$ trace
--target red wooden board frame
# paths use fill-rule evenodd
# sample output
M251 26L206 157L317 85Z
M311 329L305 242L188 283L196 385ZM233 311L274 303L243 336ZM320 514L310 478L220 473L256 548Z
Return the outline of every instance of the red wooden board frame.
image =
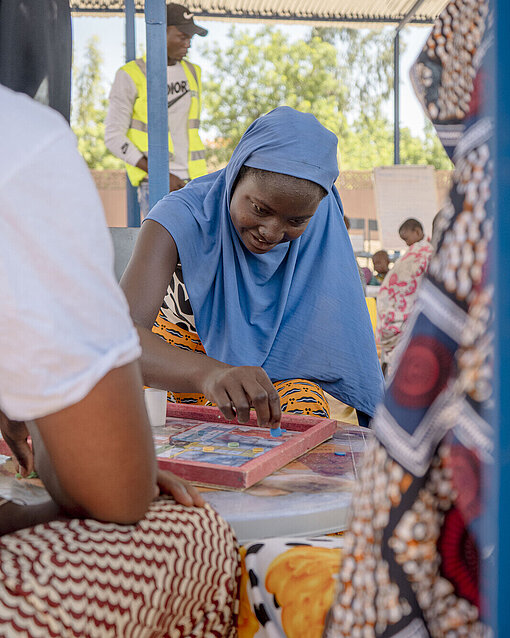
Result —
M200 462L174 459L158 458L158 466L162 469L166 469L187 480L205 485L234 489L245 489L322 443L331 437L337 428L337 421L330 419L290 414L283 414L281 424L283 428L301 433L301 436L294 437L281 445L254 459L248 461L239 467L224 466ZM168 403L167 408L167 416L173 418L240 425L257 426L255 411L251 412L250 419L246 424L239 424L236 419L230 421L224 418L219 410L215 407ZM0 436L0 454L13 455L7 444Z
M331 419L290 414L283 414L281 424L284 429L301 433L277 447L265 453L261 456L248 461L239 467L233 467L201 462L163 458L158 458L158 466L162 469L168 470L185 479L200 484L233 489L244 489L249 487L331 437L337 428L337 422ZM257 426L255 411L251 412L250 419L247 423L239 424L236 419L230 421L224 418L220 411L215 407L168 403L167 417L205 422Z

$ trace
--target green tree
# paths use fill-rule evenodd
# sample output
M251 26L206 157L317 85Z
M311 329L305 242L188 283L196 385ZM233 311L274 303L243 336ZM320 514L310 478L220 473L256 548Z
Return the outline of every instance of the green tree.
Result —
M369 170L376 166L392 164L393 160L393 137L392 128L383 116L375 117L371 120L360 118L343 134L339 138L339 166L341 170Z
M393 30L376 30L326 27L312 29L310 37L317 37L334 45L337 51L337 60L336 77L345 89L347 97L347 112L350 116L363 122L376 118L378 121L382 116L382 109L385 102L392 96L393 88ZM405 44L401 44L401 51L405 51Z
M370 120L356 121L346 134L339 138L340 156L340 169L345 170L368 170L377 166L393 164L393 125L385 118L374 118ZM441 143L430 122L427 121L424 130L424 137L413 135L408 127L402 127L400 131L400 156L401 164L424 165L431 165L438 169L452 169L452 164L448 158Z
M266 27L251 35L234 28L230 30L227 44L205 46L203 51L215 67L214 79L204 81L204 126L218 135L208 150L208 162L216 168L225 164L247 126L263 113L284 104L313 114L339 137L339 163L342 170L365 169L393 163L393 124L384 113L393 91L393 34L388 31L324 28L313 28L305 40L290 42L281 31ZM424 136L413 136L407 128L401 129L401 162L408 164L430 164L438 168L451 168L450 163L430 123L425 126Z
M445 170L449 170L453 169L453 164L448 157L440 140L431 122L426 117L424 129L425 135L425 146L427 150L427 157L430 159L428 163L433 165L436 169Z
M82 67L73 69L74 80L72 106L71 123L78 140L78 148L90 169L109 169L122 168L123 164L121 160L113 156L106 148L104 141L104 122L107 110L107 102L101 74L101 67L103 60L99 47L99 38L94 36L87 41L85 56L85 62Z
M334 46L318 37L313 37L308 41L289 42L281 31L265 27L252 36L233 27L229 32L228 44L205 46L203 50L215 69L214 78L204 82L205 127L215 129L223 140L221 148L216 147L213 152L217 160L226 162L247 127L254 119L280 105L287 105L302 111L313 113L323 124L338 134L348 127L344 112L347 106L346 88L336 79L337 54Z

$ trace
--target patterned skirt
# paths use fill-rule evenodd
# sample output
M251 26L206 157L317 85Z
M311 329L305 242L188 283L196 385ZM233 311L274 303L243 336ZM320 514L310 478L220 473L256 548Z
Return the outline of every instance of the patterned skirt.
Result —
M237 597L240 572L238 547L231 528L208 506L201 508L184 507L167 498L161 498L152 503L145 518L136 525L125 526L78 519L42 524L0 537L0 638L57 638L78 637L83 638L232 637L236 635Z
M303 379L290 379L292 380L276 381L273 384L280 397L282 411L287 413L300 414L322 417L330 417L330 410L328 402L322 389L316 383ZM205 350L196 332L187 329L169 321L161 311L151 330L170 344L191 351L205 354ZM203 394L193 393L186 393L168 392L168 400L172 402L205 405L209 403Z

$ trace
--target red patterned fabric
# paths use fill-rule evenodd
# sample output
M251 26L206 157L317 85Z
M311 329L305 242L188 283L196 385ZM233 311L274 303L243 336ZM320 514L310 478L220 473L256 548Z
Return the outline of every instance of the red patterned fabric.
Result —
M145 518L135 526L124 526L77 519L38 525L0 538L0 638L54 638L75 637L85 638L231 637L235 636L236 610L240 572L238 547L231 528L210 507L192 508L180 505L169 499L159 499L152 504Z
M405 407L422 409L431 404L445 387L453 367L453 358L450 352L442 342L430 335L418 335L411 339L406 350L406 357L400 363L393 380L393 392L399 404Z
M400 337L404 324L413 308L421 279L426 272L433 249L431 243L424 239L413 244L405 254L399 259L385 277L377 296L377 326L378 338L381 349L381 359L382 363L388 363L391 355Z

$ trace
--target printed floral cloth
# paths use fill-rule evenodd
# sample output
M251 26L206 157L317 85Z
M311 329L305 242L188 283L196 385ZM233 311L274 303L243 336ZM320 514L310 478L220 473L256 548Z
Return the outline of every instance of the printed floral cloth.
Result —
M411 312L415 302L421 280L426 272L433 250L432 246L426 239L422 240L411 245L404 255L397 260L393 267L386 275L377 296L377 332L378 340L381 350L381 363L388 363L401 335L405 323Z

